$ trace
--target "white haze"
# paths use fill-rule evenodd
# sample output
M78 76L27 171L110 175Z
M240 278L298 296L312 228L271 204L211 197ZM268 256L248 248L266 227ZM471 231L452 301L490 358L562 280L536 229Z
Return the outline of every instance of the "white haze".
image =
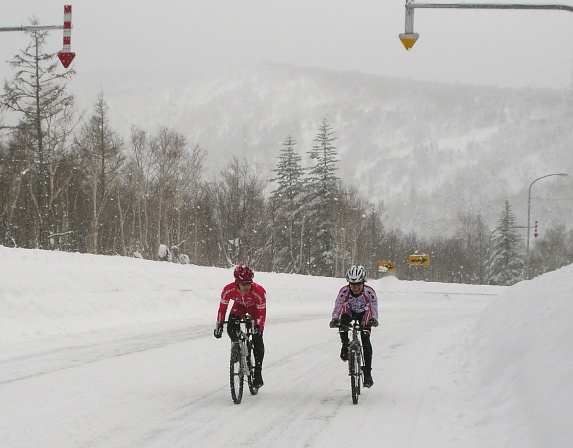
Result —
M481 214L493 230L506 198L510 200L521 227L527 225L528 185L539 176L560 172L573 173L570 93L573 69L571 13L564 11L415 10L415 30L421 37L411 51L405 51L397 36L404 31L404 0L349 2L345 0L291 1L283 5L260 0L230 1L171 0L163 2L145 0L57 2L53 0L20 0L3 9L1 26L25 25L32 15L45 25L60 24L63 18L63 3L73 3L72 51L77 54L72 66L77 72L69 86L81 110L91 114L96 96L102 91L110 107L110 124L127 141L132 124L153 133L161 126L172 127L208 151L206 175L214 177L232 156L244 156L269 179L280 147L289 134L295 138L303 155L310 147L322 120L327 118L336 134L343 182L357 188L369 201L385 203L385 225L432 238L454 234L459 213ZM531 213L531 222L538 221L542 237L553 225L571 226L571 179L548 179L535 185ZM14 72L6 63L30 42L24 32L4 32L0 34L0 59L4 79L12 79ZM62 30L51 31L46 51L59 51L62 44Z
M268 318L266 328L265 385L254 398L246 392L241 405L232 404L228 383L229 339L216 340L211 336L221 288L232 276L232 270L124 258L0 247L0 445L4 448L57 447L222 447L244 446L261 447L390 446L394 448L498 448L568 448L573 437L573 359L571 355L573 340L573 265L509 287L480 286L400 281L393 277L370 280L380 299L380 326L372 332L374 388L363 390L358 406L352 405L345 365L338 359L339 345L338 334L327 326L341 279L257 272L255 278L268 290Z
M264 0L211 0L169 0L160 2L149 0L69 0L18 0L3 9L0 26L16 26L25 24L33 15L46 25L61 25L64 3L73 4L72 50L77 54L74 64L82 87L76 92L83 100L90 101L94 88L113 89L116 82L167 84L207 70L250 65L268 61L336 70L347 70L417 80L519 87L546 87L562 89L571 86L573 67L571 13L564 11L416 9L413 30L421 35L413 50L406 51L397 36L405 31L405 0L363 0L356 2L345 0L297 0L270 3ZM0 33L0 61L9 59L28 42L23 32ZM49 43L54 52L62 47L61 31L52 31ZM571 5L569 0L560 3ZM513 3L507 0L498 3Z

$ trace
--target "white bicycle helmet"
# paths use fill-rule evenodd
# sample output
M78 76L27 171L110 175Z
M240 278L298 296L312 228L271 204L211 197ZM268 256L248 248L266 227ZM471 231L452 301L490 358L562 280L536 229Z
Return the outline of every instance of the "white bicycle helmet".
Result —
M359 265L352 265L348 270L346 274L346 280L350 283L363 283L366 281L365 274L365 270L363 266Z

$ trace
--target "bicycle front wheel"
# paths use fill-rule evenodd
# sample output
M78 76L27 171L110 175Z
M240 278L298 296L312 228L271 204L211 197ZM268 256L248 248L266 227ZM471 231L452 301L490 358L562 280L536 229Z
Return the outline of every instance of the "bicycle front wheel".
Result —
M247 380L248 380L248 384L249 390L251 395L257 395L259 388L254 387L253 383L254 377L254 368L253 361L252 348L250 343L248 343L248 351L247 362L248 372L249 372Z
M349 367L349 374L351 381L351 388L352 398L353 404L357 404L359 399L360 391L360 368L357 354L355 350L351 350L349 353L349 361L348 359Z
M230 383L231 395L234 403L237 404L241 403L243 392L243 388L244 376L243 372L241 368L241 351L239 343L233 343L231 348L230 367Z

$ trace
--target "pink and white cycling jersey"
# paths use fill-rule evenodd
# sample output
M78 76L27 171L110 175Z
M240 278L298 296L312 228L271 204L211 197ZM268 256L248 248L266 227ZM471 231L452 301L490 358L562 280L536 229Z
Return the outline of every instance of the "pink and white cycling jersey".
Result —
M365 284L364 285L362 293L357 296L352 296L349 285L346 285L341 288L336 299L334 309L332 313L332 319L340 319L342 314L351 312L356 313L360 313L365 312L363 322L364 324L368 323L371 318L378 319L378 301L376 293L373 288Z

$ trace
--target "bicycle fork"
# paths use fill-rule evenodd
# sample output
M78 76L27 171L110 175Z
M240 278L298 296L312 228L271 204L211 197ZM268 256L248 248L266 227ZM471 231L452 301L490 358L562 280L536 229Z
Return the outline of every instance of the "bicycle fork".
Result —
M250 374L249 367L247 362L248 356L248 350L247 341L244 334L242 334L238 342L240 350L240 360L239 358L240 366L240 371L241 375L247 376Z
M240 346L241 352L240 360L241 374L246 376L247 374L248 376L248 368L246 358L247 360L247 350L246 343L243 341Z

